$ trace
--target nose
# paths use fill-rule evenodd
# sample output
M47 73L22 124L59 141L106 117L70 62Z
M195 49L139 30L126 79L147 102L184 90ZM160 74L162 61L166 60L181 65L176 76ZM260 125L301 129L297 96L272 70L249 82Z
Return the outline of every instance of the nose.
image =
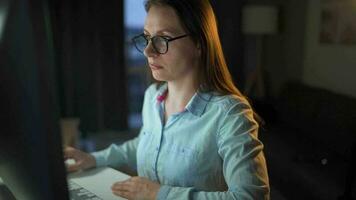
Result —
M158 56L158 54L154 48L152 44L152 41L149 41L149 42L145 49L144 50L144 55L147 57L154 57Z

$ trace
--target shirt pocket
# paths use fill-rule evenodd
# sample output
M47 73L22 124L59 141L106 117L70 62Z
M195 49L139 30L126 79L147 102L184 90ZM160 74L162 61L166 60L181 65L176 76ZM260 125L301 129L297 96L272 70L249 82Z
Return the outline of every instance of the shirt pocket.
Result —
M165 152L166 156L164 158L163 164L163 168L164 176L170 185L189 186L193 186L195 181L197 180L197 162L198 153L195 149L188 147L175 144L169 144L169 149Z

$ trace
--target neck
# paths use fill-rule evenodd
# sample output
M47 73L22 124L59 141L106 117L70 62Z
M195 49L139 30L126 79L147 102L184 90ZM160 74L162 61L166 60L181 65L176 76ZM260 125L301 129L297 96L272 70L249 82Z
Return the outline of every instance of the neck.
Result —
M168 84L168 94L166 100L166 104L168 104L175 110L183 110L197 90L198 90L198 84L196 80L197 79L190 79L188 80L183 80L178 82L176 81L169 81Z

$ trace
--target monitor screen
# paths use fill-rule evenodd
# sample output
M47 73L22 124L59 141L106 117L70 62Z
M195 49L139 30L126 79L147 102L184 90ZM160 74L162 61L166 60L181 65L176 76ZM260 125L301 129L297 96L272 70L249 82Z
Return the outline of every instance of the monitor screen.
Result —
M1 37L4 29L3 28L6 20L8 8L8 4L7 0L2 0L4 1L0 1L0 40L1 42Z
M0 7L0 176L7 187L12 193L16 199L33 200L44 200L53 199L63 200L68 199L68 195L65 170L63 159L59 126L59 110L56 100L53 49L51 42L51 32L47 1L43 0L1 0Z

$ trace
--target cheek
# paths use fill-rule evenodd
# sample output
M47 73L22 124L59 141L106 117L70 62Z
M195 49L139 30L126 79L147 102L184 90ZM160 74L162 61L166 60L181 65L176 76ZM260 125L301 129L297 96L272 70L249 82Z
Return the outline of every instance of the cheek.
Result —
M198 49L194 48L183 48L179 51L177 51L171 56L173 61L173 59L174 59L176 63L181 63L181 64L190 66L195 65L196 62L200 60L199 52Z
M184 61L185 61L184 65L189 69L193 69L197 68L200 64L200 58L198 54L196 49L191 49L184 52Z
M189 74L192 71L197 68L200 63L201 63L200 59L200 50L195 47L194 45L190 44L183 45L183 44L170 49L169 50L169 51L161 57L162 60L167 67L167 69L171 75L176 76L180 76Z

